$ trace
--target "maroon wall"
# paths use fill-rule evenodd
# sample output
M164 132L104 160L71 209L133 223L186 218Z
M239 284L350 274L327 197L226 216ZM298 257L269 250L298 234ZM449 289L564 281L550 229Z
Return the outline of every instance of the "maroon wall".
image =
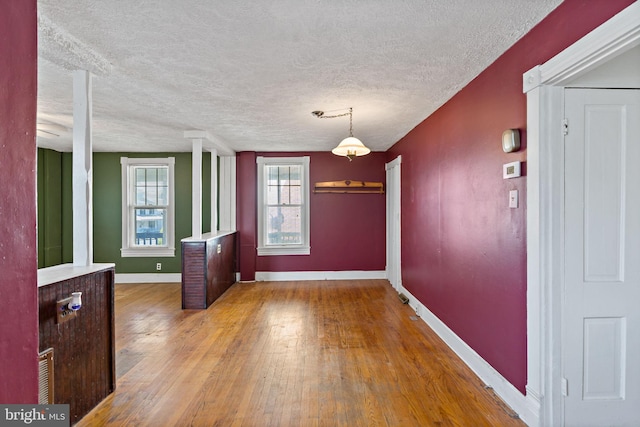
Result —
M237 156L236 172L237 176L237 197L236 202L237 206L236 217L237 215L238 267L241 281L250 281L255 280L256 263L257 227L256 212L257 206L257 194L256 192L257 180L256 152L239 152Z
M0 314L0 403L37 403L38 391L37 365L38 341L36 220L35 170L36 164L35 129L37 78L37 37L36 0L2 1L0 16L0 56L2 63L0 71L0 300L4 303Z
M241 280L251 280L251 266L255 264L255 271L281 272L296 271L376 271L385 269L385 195L378 194L310 194L310 229L311 255L281 256L256 256L255 217L256 155L276 157L293 156L310 156L310 191L315 183L321 181L351 180L385 182L385 167L386 155L382 153L372 153L349 162L346 158L323 152L307 153L241 153L238 157L238 226L241 242L247 242L246 250L241 248L240 260ZM249 194L252 200L246 199L244 193Z
M543 21L434 114L419 125L388 151L388 161L402 154L402 284L461 338L524 394L526 383L526 177L502 180L502 164L518 160L526 162L526 98L522 91L522 74L534 66L545 62L632 2L628 0L566 0ZM501 151L501 133L508 128L521 128L524 146L519 152L506 154ZM521 203L518 209L508 208L508 191L518 189Z

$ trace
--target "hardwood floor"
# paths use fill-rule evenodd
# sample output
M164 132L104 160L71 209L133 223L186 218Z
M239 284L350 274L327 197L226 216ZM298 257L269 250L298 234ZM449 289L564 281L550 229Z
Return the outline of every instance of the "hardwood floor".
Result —
M207 310L181 310L180 284L116 284L116 391L77 424L83 426L408 426L525 426L513 414L415 314L411 308L402 304L386 280L267 282L235 284Z

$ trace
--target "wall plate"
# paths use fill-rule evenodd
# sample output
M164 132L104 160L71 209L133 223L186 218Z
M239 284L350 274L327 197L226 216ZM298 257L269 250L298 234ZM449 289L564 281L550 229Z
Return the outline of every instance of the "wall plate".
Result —
M518 190L510 190L509 193L509 208L518 208L518 201L519 203L518 196Z
M57 315L56 316L56 323L61 324L70 320L76 317L77 312L68 308L68 304L71 303L72 298L68 297L61 300L57 301L56 306Z
M521 175L521 162L517 161L515 162L508 163L503 165L503 179L508 179L518 177L522 176Z

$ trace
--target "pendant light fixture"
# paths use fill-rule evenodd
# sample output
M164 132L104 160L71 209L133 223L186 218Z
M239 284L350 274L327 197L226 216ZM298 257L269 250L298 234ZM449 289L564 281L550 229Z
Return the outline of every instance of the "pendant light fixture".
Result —
M312 114L318 118L334 118L346 116L348 115L350 121L349 132L349 136L341 141L339 145L332 150L333 154L347 157L351 162L354 157L369 154L371 150L364 145L361 141L353 136L352 115L352 108L348 108L350 112L346 113L328 116L322 111L313 111Z

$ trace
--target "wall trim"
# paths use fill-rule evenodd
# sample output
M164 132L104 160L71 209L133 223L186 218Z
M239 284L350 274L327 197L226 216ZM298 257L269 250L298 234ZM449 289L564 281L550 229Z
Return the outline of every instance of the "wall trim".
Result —
M538 408L529 400L496 370L458 336L443 322L406 289L402 286L400 292L406 295L409 299L409 304L420 318L443 340L486 385L491 387L498 396L528 425L538 425Z
M533 68L523 75L523 92L527 92L540 85L563 85L567 82L579 76L584 74L620 54L638 45L640 40L640 26L637 21L640 17L640 4L636 2L625 9L552 58L542 65Z
M383 269L379 271L307 271L279 272L255 272L255 281L295 281L318 280L346 280L369 279L385 279L388 277Z
M115 284L127 283L131 284L136 283L181 283L182 279L181 273L115 273Z

